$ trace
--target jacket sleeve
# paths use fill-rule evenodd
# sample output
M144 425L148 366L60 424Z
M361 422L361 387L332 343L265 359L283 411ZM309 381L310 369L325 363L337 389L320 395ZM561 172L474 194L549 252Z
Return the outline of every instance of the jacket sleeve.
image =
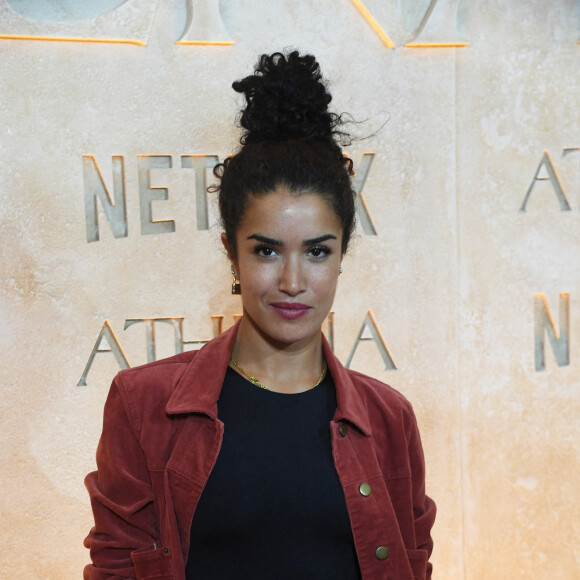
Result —
M411 473L411 477L414 526L416 550L407 551L415 579L430 580L432 576L432 565L429 561L433 548L433 541L431 537L431 530L435 521L436 509L434 501L426 495L425 486L425 464L423 451L416 419L413 414L408 437L408 448Z
M95 523L84 543L90 550L92 563L84 568L84 580L91 580L136 578L136 574L131 559L131 552L140 548L153 547L156 535L152 488L144 453L136 434L129 407L123 399L121 375L117 375L111 387L104 409L103 428L97 451L97 470L86 477L85 484L89 492Z

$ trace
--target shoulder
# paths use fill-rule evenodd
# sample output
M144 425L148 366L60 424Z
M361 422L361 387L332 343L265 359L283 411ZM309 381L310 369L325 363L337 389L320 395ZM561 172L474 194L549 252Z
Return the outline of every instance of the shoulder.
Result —
M392 408L399 409L412 412L412 405L404 395L389 385L377 379L356 371L347 369L347 373L353 384L361 396L368 401L379 402Z
M323 335L323 350L335 383L339 406L346 417L351 413L361 419L365 416L372 422L373 419L380 419L377 415L383 415L385 419L392 419L391 423L400 421L401 416L414 417L411 403L400 392L383 382L365 374L345 367L332 351L329 344Z
M407 439L417 428L416 420L412 405L404 395L389 385L377 379L356 371L345 369L350 380L364 409L364 414L368 419L370 428L375 434L382 432L394 437L396 433L401 434Z
M196 356L199 351L188 351L174 356L128 369L123 370L118 373L116 380L127 386L139 386L144 388L148 385L154 385L159 388L172 382L179 379Z
M123 370L118 373L113 382L113 388L117 389L124 404L131 412L133 416L150 407L164 407L186 370L197 355L198 351L188 351L174 356L128 369Z
M184 371L198 353L198 351L187 351L167 358L120 371L117 376L123 379L123 381L141 381L166 376L170 376Z

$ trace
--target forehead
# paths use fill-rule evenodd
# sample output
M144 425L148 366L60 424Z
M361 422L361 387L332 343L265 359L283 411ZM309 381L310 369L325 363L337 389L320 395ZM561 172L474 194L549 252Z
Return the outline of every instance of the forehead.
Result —
M341 231L340 221L334 210L327 200L317 193L307 192L297 194L290 192L286 187L279 187L272 192L258 195L249 195L240 229L245 231L249 229L262 228L299 235L311 232L319 233L323 231L336 233Z

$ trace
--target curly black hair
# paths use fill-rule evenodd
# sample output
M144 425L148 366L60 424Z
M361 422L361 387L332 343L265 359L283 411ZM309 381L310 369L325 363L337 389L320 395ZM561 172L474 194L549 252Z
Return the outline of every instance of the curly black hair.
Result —
M294 195L313 193L322 196L331 206L340 220L342 228L342 252L346 252L354 228L355 212L355 193L351 186L352 161L343 155L340 145L348 143L348 134L340 129L343 122L342 117L327 110L332 98L323 81L319 65L313 55L300 55L296 50L286 55L280 52L261 56L253 74L233 83L234 90L244 94L247 103L238 120L244 131L240 139L241 147L237 153L215 167L214 174L221 182L210 189L219 192L219 209L230 252L236 257L236 232L243 218L248 195L264 195L272 192L283 185Z

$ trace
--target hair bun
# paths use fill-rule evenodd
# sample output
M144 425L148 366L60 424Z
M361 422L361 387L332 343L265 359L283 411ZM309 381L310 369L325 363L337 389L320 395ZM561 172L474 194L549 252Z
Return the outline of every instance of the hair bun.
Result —
M328 111L328 106L332 98L323 82L320 67L314 56L310 55L301 56L295 51L286 56L279 52L261 56L253 74L233 83L234 90L245 95L247 104L240 117L240 124L246 130L241 139L242 144L246 144L267 141L284 141L292 139L319 140L333 140L334 129L340 122L340 117Z

